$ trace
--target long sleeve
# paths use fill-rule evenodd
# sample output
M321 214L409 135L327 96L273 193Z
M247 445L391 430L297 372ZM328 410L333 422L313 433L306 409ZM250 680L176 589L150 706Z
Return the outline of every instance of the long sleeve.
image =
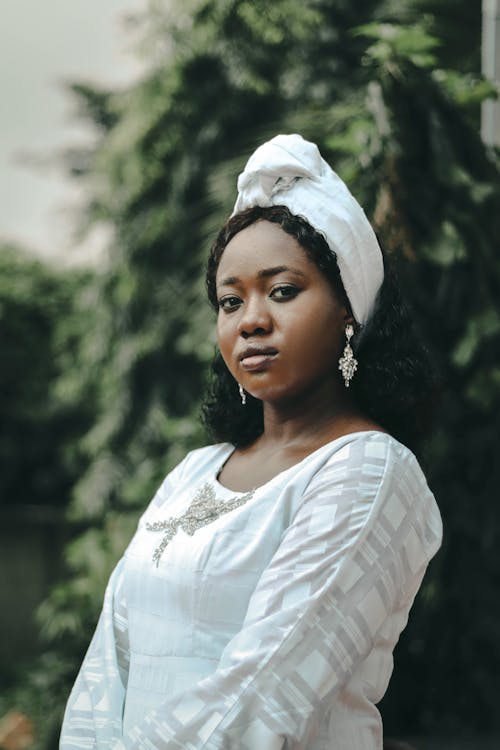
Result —
M252 595L241 630L227 643L216 670L189 690L161 704L114 745L114 750L172 750L179 747L188 750L278 750L284 748L307 749L325 712L372 649L382 629L393 617L391 651L398 637L429 560L441 545L441 521L435 502L414 456L395 440L354 440L347 450L337 451L310 482L297 510Z
M106 589L102 611L95 632L71 693L66 708L61 733L60 750L104 750L111 747L122 735L122 720L127 686L129 659L129 625L124 580L124 559L122 558L112 573ZM168 474L151 502L150 507L166 501L179 480L187 458Z
M105 594L103 607L96 630L73 688L67 705L63 722L60 745L61 750L89 748L103 750L112 746L114 741L122 735L122 716L126 687L129 649L126 606L123 594L123 561L120 561L111 575Z

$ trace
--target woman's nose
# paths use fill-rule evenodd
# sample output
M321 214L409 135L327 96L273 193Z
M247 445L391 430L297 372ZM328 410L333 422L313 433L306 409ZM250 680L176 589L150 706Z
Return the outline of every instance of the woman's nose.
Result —
M272 327L271 315L265 300L256 297L248 298L243 306L238 327L240 335L244 337L257 334L261 335L269 332Z

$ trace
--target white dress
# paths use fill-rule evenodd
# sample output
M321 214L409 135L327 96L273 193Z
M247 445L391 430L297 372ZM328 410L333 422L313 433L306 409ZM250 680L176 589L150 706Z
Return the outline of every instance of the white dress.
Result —
M217 481L218 472L234 448L226 443L192 451L166 478L139 523L138 530L110 578L99 623L68 702L61 737L61 749L230 750L381 750L383 726L375 704L383 697L393 668L392 654L427 565L440 546L442 531L440 513L413 453L387 434L366 430L331 441L251 493L231 492Z

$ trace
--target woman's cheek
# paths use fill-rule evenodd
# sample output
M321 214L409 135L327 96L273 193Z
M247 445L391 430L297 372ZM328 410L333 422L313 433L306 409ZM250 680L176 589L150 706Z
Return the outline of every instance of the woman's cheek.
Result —
M233 373L231 361L231 356L234 346L234 335L232 335L226 321L219 321L217 325L217 341L220 352L229 370Z

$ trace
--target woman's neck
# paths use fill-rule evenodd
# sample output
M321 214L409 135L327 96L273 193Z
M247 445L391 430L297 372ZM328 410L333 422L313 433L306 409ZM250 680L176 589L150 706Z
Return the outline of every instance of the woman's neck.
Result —
M365 429L380 429L375 423L364 417L348 393L341 393L335 398L330 389L318 390L304 397L285 403L263 403L264 430L258 441L260 445L291 447L295 446L300 447L321 445L349 432Z

